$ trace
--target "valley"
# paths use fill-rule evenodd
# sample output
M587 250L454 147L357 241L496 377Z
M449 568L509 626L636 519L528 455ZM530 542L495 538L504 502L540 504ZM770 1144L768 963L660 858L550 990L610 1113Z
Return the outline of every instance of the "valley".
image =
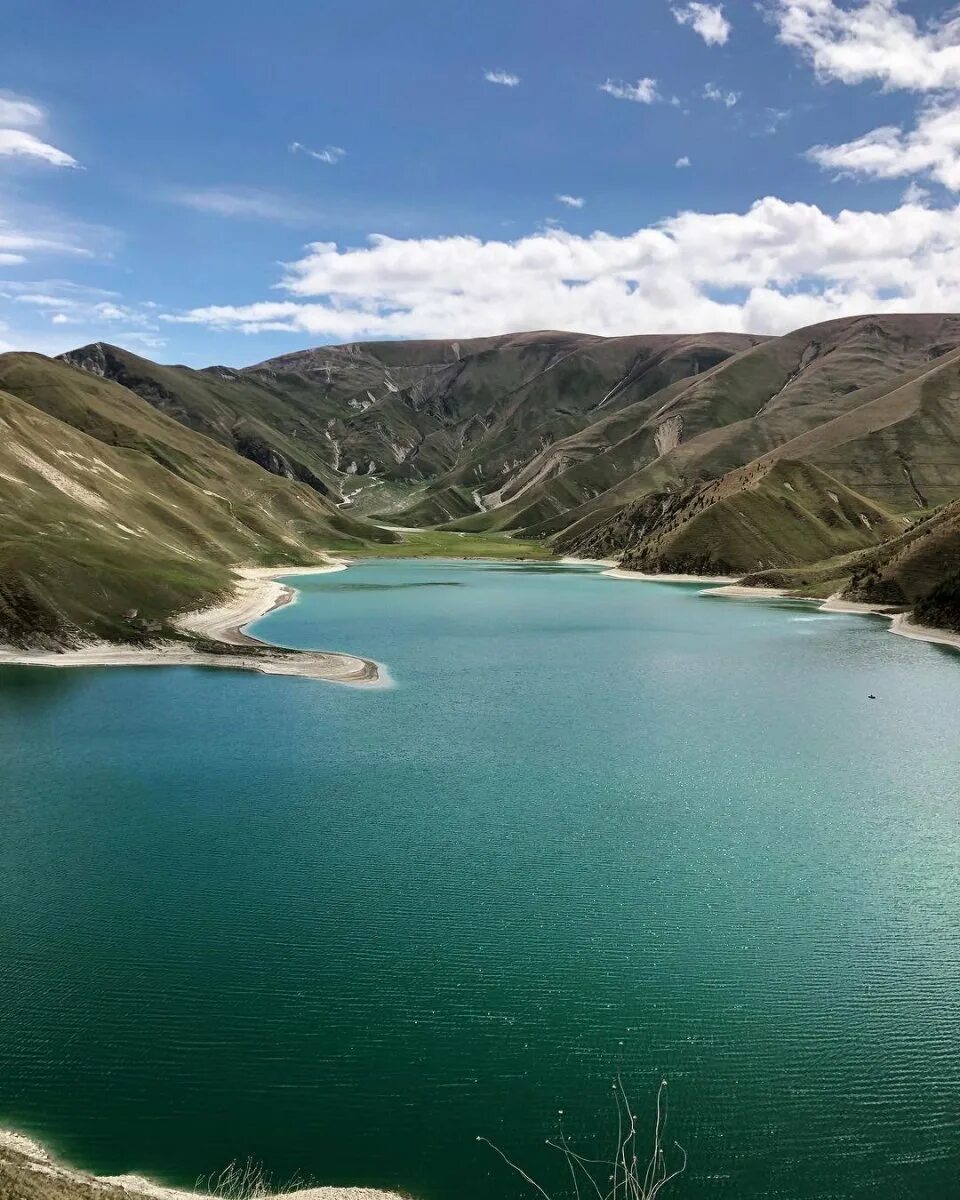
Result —
M0 643L23 649L58 649L96 640L142 643L187 636L175 616L221 599L235 587L234 567L315 565L327 551L338 554L612 558L631 571L740 576L753 585L901 607L923 624L960 630L960 317L949 314L850 317L773 338L718 333L609 338L551 331L456 341L362 343L302 350L246 368L164 366L100 342L51 359L35 354L0 354L0 513Z

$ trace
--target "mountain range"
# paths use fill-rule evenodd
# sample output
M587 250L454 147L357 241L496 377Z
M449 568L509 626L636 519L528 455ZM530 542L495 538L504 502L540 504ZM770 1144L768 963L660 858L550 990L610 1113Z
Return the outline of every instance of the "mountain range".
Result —
M837 320L775 338L721 333L608 337L546 331L455 341L358 343L299 351L246 368L164 366L100 342L52 359L33 354L0 354L0 643L57 646L90 637L142 640L168 634L170 614L205 602L230 586L230 565L309 562L322 549L362 552L404 543L403 528L513 537L535 540L558 553L612 559L641 571L734 575L812 595L832 594L911 608L925 622L960 629L960 315L877 315Z

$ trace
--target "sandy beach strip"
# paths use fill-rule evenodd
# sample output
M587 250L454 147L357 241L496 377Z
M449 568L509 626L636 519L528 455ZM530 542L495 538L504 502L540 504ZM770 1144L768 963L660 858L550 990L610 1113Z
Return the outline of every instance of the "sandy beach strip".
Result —
M602 573L606 576L615 579L653 583L672 584L683 584L696 583L710 585L715 584L718 588L736 583L737 577L717 575L711 576L681 573L661 573L653 574L634 571L615 565Z
M788 600L815 606L821 612L882 617L890 622L889 631L894 634L916 640L944 645L960 651L960 633L917 624L911 620L910 615L899 606L886 604L875 604L845 600L836 595L823 600L816 597L799 596L787 590L738 585L731 585L718 588L705 588L700 594L704 596L735 599Z
M221 604L175 617L174 624L181 630L232 645L269 645L243 632L247 626L278 608L295 601L296 593L293 589L279 582L282 577L331 573L346 570L349 564L341 560L332 559L325 564L303 567L265 568L261 567L237 568L234 573L238 581L233 595Z
M63 1165L52 1158L41 1144L13 1131L0 1129L0 1184L9 1173L23 1171L46 1176L60 1185L59 1195L70 1198L75 1187L78 1198L101 1192L110 1200L120 1195L135 1200L204 1200L210 1193L167 1187L138 1175L92 1176ZM404 1200L400 1194L366 1187L320 1186L282 1192L283 1200ZM256 1192L260 1200L279 1200L279 1194L274 1196Z
M825 600L815 597L805 597L785 589L742 585L737 580L741 577L682 574L650 574L623 569L613 560L579 558L575 556L565 556L559 560L562 564L602 566L608 568L602 572L605 577L651 583L699 583L704 585L698 595L711 598L746 600L787 600L815 606L822 612L883 617L890 621L890 632L904 637L944 645L960 651L960 633L918 625L899 606L848 601L834 595Z
M703 589L700 594L704 596L735 599L782 599L803 600L804 598L792 594L786 589L769 588L743 585L736 583L729 583L722 586Z
M247 670L259 673L318 679L353 686L389 686L389 676L385 668L372 660L337 652L288 650L262 641L244 632L248 625L296 598L295 590L277 581L282 577L328 573L347 569L347 563L332 558L322 564L299 567L253 567L236 569L237 584L230 598L207 609L180 615L173 623L182 631L228 647L250 647L250 654L234 651L215 652L183 642L167 641L144 647L97 641L65 651L27 650L0 645L0 665L55 667L150 666L184 666Z
M900 636L947 646L960 652L960 633L952 631L923 626L913 623L909 618L909 614L899 613L892 615L885 613L878 613L878 615L889 616L891 621L890 632Z
M578 557L578 556L567 555L562 557L557 560L558 565L585 566L600 566L608 568L613 568L618 566L617 560L611 559L599 559Z

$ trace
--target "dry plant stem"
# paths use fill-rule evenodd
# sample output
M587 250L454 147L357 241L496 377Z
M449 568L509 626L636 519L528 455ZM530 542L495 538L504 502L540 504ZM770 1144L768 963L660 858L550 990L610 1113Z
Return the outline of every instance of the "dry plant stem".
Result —
M641 1176L641 1161L637 1154L637 1121L619 1075L614 1085L618 1124L616 1147L612 1160L591 1159L576 1153L569 1144L561 1120L558 1141L547 1139L547 1145L564 1155L572 1183L574 1200L582 1200L581 1183L587 1182L598 1200L656 1200L664 1188L685 1170L687 1162L686 1152L674 1142L683 1159L675 1170L669 1170L664 1149L664 1136L667 1117L666 1092L667 1084L664 1079L658 1087L652 1151ZM485 1142L545 1200L553 1200L540 1184L488 1139L479 1136L478 1141Z
M195 1186L197 1192L221 1200L261 1200L294 1191L303 1186L303 1181L296 1177L283 1187L276 1189L262 1165L248 1157L244 1162L233 1161L220 1171L198 1179Z

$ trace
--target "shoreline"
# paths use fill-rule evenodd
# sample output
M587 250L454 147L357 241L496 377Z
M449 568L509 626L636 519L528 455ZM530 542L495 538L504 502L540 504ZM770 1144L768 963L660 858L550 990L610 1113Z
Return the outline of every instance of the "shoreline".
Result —
M252 671L263 674L304 677L353 686L390 686L389 674L382 664L347 653L285 649L245 633L246 627L280 607L296 602L296 590L278 581L285 576L331 573L348 569L348 562L331 558L326 563L299 567L254 567L234 568L235 584L232 596L207 608L175 616L172 623L177 629L228 649L224 652L169 640L147 647L95 641L73 649L60 651L28 650L0 646L0 666L76 667L133 666L190 666ZM242 654L242 647L249 647L250 653Z
M93 1193L103 1193L106 1200L183 1200L214 1200L211 1193L166 1186L136 1174L126 1174L115 1176L95 1176L64 1165L55 1160L40 1143L10 1129L0 1129L0 1183L4 1182L4 1168L9 1166L18 1172L24 1171L55 1180L66 1188L73 1184L77 1189L77 1198L85 1200ZM401 1194L368 1187L309 1186L296 1190L261 1195L261 1200L406 1200Z
M385 666L372 660L340 652L286 649L246 633L248 626L281 607L297 602L297 590L280 582L282 577L339 572L349 568L351 560L328 556L324 563L302 566L233 568L235 587L230 597L209 607L175 616L171 624L182 632L226 648L222 651L170 640L146 646L94 641L70 650L25 650L0 644L0 666L50 667L179 666L220 668L322 680L357 687L390 687L392 682ZM797 595L787 589L740 585L735 577L686 574L650 574L622 568L613 560L565 556L551 561L561 565L602 567L604 577L633 582L704 585L699 595L742 600L785 600L816 605L820 611L887 617L891 634L928 642L960 651L960 633L915 624L901 607L845 601L836 595L825 599ZM455 558L456 562L485 561Z
M912 621L909 613L897 605L877 604L842 600L837 594L826 599L801 596L784 589L765 588L735 584L718 588L705 588L700 594L704 596L744 600L786 600L815 606L821 612L879 617L890 621L889 632L908 639L943 645L960 652L960 633L917 624Z
M686 584L690 583L707 584L713 584L718 588L735 584L737 577L727 576L706 576L682 573L670 574L650 574L627 569L615 566L603 572L605 576L616 579L667 584Z
M798 595L788 589L741 585L737 580L741 577L682 574L650 574L623 569L613 560L579 558L575 556L566 556L559 561L571 565L593 565L608 568L601 573L606 577L639 582L668 583L699 583L705 585L699 594L703 596L742 600L786 600L816 606L819 611L881 617L890 621L889 632L898 636L945 646L960 652L960 632L915 624L901 606L847 601L834 594L826 599Z
M621 567L616 559L593 559L567 555L558 560L563 565L579 566L584 565L604 567L603 575L607 577L626 580L671 584L684 583L696 583L707 584L714 583L718 586L736 583L739 577L723 575L711 576L681 573L661 573L653 574L635 571Z

